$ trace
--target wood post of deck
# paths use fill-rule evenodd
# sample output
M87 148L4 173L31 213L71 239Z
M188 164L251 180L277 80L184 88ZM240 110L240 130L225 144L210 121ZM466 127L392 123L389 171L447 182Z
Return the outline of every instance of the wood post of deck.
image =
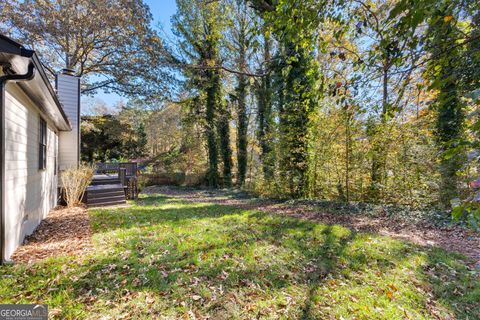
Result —
M118 171L118 175L120 182L123 187L126 187L127 185L126 172L126 168L119 168Z

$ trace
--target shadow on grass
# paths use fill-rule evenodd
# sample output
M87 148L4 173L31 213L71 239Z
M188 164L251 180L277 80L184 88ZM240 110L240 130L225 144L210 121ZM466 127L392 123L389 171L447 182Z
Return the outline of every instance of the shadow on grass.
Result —
M293 282L300 285L306 293L295 317L305 319L319 317L315 313L319 286L325 285L325 278L335 278L347 272L353 273L374 267L379 275L387 275L405 261L417 258L418 248L396 242L381 252L366 253L361 250L348 248L357 240L357 234L337 226L321 226L304 220L274 217L262 212L251 212L227 206L207 204L196 207L192 203L175 201L163 197L153 196L139 202L145 207L135 208L136 218L131 220L131 213L119 211L112 212L116 221L121 221L120 228L143 227L150 231L150 226L158 224L175 228L190 223L190 228L177 230L173 238L159 238L147 241L149 234L136 234L116 246L119 251L132 253L126 260L108 257L99 261L99 266L127 263L137 276L146 262L145 256L163 249L169 252L153 263L160 269L150 272L145 282L137 286L136 290L159 290L167 295L171 294L183 297L186 289L178 284L188 284L192 277L210 283L221 282L225 297L238 293L239 289L253 283L274 291L288 288ZM475 284L465 287L460 283L469 279L452 279L447 283L435 282L437 275L430 273L428 267L418 267L415 272L429 290L436 293L440 304L459 317L468 311L470 297L463 303L450 294L452 286L463 292L457 297L472 295L466 289L475 289ZM449 265L457 261L458 256L449 255L438 256L437 250L427 252L427 266ZM293 254L280 261L268 260L265 264L251 251L264 246L271 251L262 253L266 255L286 254L274 251L276 247ZM193 227L192 221L202 221L215 218L214 224L220 226L220 231ZM235 270L238 261L243 259L249 262L246 268ZM223 309L225 301L220 300L208 310ZM421 304L426 306L431 302L429 297L420 295ZM91 276L97 277L97 269L85 277L87 282L91 282ZM194 239L200 233L211 234L211 237L200 237L199 242ZM240 215L247 216L246 221L238 221ZM454 268L461 268L461 262L457 262ZM478 309L473 308L469 311L477 313ZM203 261L197 257L206 256ZM145 245L149 248L143 253ZM446 269L440 273L445 276ZM143 224L148 219L149 225ZM130 284L135 284L135 277Z
M173 300L189 300L192 295L200 295L207 287L222 286L222 296L208 306L214 317L231 316L233 311L225 307L233 296L248 300L250 294L257 295L256 291L266 290L276 292L287 289L295 282L306 293L300 309L297 313L300 318L309 318L311 310L314 306L314 296L316 287L335 269L336 261L354 235L338 227L326 226L321 228L309 222L296 219L273 219L269 214L256 212L248 215L248 223L242 223L227 216L233 212L239 214L238 210L220 206L207 206L219 210L225 214L205 214L201 217L205 219L215 218L224 220L215 222L220 226L218 232L208 229L204 232L213 232L212 237L204 237L197 242L192 239L190 245L183 245L181 232L177 232L174 237L167 239L153 235L149 232L126 238L116 245L115 254L105 254L91 264L76 285L76 294L81 296L100 288L112 288L108 290L103 289L100 295L106 301L118 299L118 290L114 289L121 279L127 279L125 286L129 291L154 291ZM165 218L159 221L175 225L180 220L171 218L182 211L182 222L187 221L190 214L193 221L200 217L197 209L172 209L171 216L161 211L157 212ZM191 293L192 279L209 284ZM320 245L312 246L303 237L312 232L311 240ZM242 314L243 310L236 310L240 317L248 318L253 315ZM287 255L282 258L269 257L268 254ZM152 266L145 273L145 265ZM157 252L162 252L161 257L155 256ZM241 268L237 268L240 262L245 265ZM288 244L281 240L288 237ZM240 302L240 309L244 307Z
M161 196L150 196L152 197L142 198L135 202L134 206L130 208L119 208L115 210L107 209L97 209L92 211L93 219L92 226L94 232L105 232L120 229L125 230L130 228L134 228L158 225L168 223L176 224L180 225L192 220L211 218L218 218L222 216L239 214L243 211L233 207L229 207L211 204L192 204L191 202L179 201Z
M387 238L363 233L356 233L339 226L321 224L218 205L188 203L157 196L140 199L132 208L111 210L97 210L91 213L98 250L90 259L66 269L52 261L53 267L34 271L18 270L14 284L21 288L19 295L28 293L32 297L48 297L52 304L65 305L61 317L82 317L89 313L106 313L117 316L125 312L134 312L134 318L148 318L162 316L177 318L191 312L197 317L250 319L255 318L282 317L292 319L317 319L346 317L395 319L408 317L413 318L478 318L480 311L478 301L480 286L474 276L468 273L459 256L435 249L430 250ZM50 281L37 283L33 280L57 278L54 292ZM36 290L26 289L26 281L33 281ZM154 302L145 303L153 298Z

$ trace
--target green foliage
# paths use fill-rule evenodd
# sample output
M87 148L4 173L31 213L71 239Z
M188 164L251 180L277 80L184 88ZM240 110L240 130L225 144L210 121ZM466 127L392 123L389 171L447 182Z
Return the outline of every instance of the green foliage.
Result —
M179 39L179 47L188 58L185 64L193 64L203 66L199 68L187 68L182 71L187 79L187 85L191 91L197 110L203 112L203 123L207 142L208 156L208 167L206 175L208 185L212 187L218 187L220 183L218 171L219 166L218 162L219 152L223 163L223 180L226 185L231 186L232 163L228 121L229 113L224 99L223 85L220 70L216 68L220 60L220 47L221 33L224 27L224 21L221 16L222 6L217 3L205 3L198 1L177 0L177 13L173 18L173 28Z
M455 41L459 36L459 31L456 26L454 21L447 21L443 18L454 15L453 9L446 4L440 3L430 20L430 26L429 33L431 36L429 43L432 48L430 53L436 58L429 63L429 70L433 81L438 92L434 106L437 113L436 133L439 147L442 152L447 152L453 147L455 142L461 139L464 131L463 127L464 121L464 106L460 100L460 87L457 75L461 72L458 65L460 52L457 48L449 49ZM461 167L461 153L454 156L441 158L440 165L440 172L442 176L442 189L441 200L445 206L449 205L451 199L458 197L458 184L457 173ZM448 55L443 54L446 50L450 50Z
M86 116L82 117L81 132L82 151L81 149L82 160L86 162L103 162L121 157L123 154L122 142L120 138L121 130L120 122L111 115L107 115L103 116Z
M285 74L285 85L280 89L284 90L284 104L280 106L279 116L280 120L279 126L280 138L279 147L280 161L280 175L287 187L289 195L296 197L302 196L305 192L304 187L306 183L306 175L308 167L307 161L308 155L308 133L310 126L310 120L317 101L317 85L318 75L312 54L302 49L295 50L292 43L286 49L286 53L287 59L285 68L281 71Z
M258 127L256 135L260 145L261 151L260 155L262 164L262 170L264 180L269 181L273 178L275 167L275 154L273 149L274 127L273 99L272 76L267 74L257 81L255 88L255 95L257 102L257 127ZM263 40L263 60L268 62L271 58L271 45L272 41L269 36L264 35ZM265 69L260 69L260 71L265 72Z
M81 152L82 160L89 163L100 162L107 162L117 159L135 159L146 155L147 141L147 137L144 123L147 112L125 106L124 105L118 114L110 115L82 116L81 131Z
M398 204L420 207L447 205L452 198L459 197L466 210L473 202L475 191L467 183L478 175L478 163L469 161L465 154L478 149L478 98L471 97L480 84L478 44L480 17L475 1L394 0L389 2L379 1L250 0L191 1L177 0L178 10L172 21L176 47L158 54L178 68L180 113L168 106L162 111L150 112L144 124L135 127L140 145L146 145L153 171L164 173L182 172L205 175L207 184L212 187L236 185L269 196L298 198L302 197ZM127 139L121 144L130 151L135 146Z

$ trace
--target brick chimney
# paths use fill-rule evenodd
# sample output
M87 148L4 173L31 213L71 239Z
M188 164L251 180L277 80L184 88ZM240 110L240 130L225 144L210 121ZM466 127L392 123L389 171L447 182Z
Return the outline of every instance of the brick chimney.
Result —
M72 128L72 132L59 132L59 170L64 170L73 167L78 167L80 160L80 78L76 76L74 71L69 69L64 69L56 76L56 88L59 99L63 106L64 111L70 121Z

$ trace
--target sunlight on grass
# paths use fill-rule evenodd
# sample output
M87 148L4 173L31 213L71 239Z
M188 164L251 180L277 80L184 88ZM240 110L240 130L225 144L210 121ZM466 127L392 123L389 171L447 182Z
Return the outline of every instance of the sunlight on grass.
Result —
M93 210L91 214L96 250L94 254L71 261L65 257L50 259L36 265L2 266L1 270L0 302L47 303L59 318L96 318L101 315L113 318L128 317L149 319L153 317L184 318L244 319L259 318L310 319L348 318L363 319L387 319L480 318L480 285L475 275L467 270L462 257L437 249L428 249L377 235L356 233L339 226L331 226L224 206L184 202L159 196L152 196L141 199L130 208Z

